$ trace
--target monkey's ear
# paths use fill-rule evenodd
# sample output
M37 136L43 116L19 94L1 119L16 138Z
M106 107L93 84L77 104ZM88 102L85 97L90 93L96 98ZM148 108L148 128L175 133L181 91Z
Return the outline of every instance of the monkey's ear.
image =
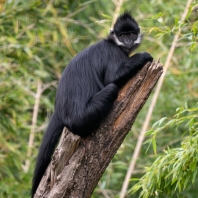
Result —
M110 29L110 34L115 34L114 30L112 29Z

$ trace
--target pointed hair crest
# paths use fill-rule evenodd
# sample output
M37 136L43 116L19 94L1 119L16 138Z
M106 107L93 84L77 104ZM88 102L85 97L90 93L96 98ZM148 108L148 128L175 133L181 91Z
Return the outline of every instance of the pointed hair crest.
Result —
M114 31L116 34L117 35L121 32L128 32L130 30L138 31L139 29L139 27L136 21L135 20L128 11L126 11L118 17L114 25Z
M119 20L123 21L121 20L134 20L134 19L130 13L129 11L124 11L124 13L119 16L117 20L117 21Z

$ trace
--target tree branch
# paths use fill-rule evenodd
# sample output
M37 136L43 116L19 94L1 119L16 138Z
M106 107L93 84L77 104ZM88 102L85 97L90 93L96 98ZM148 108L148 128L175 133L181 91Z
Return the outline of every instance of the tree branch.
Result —
M154 62L152 63L147 63L141 71L133 78L120 90L119 95L110 114L101 125L99 129L85 139L81 139L77 136L72 134L66 129L64 130L59 144L52 158L52 160L38 188L34 198L75 198L89 198L102 175L111 160L117 151L131 127L135 120L139 112L149 96L157 81L162 73L162 65L158 62Z

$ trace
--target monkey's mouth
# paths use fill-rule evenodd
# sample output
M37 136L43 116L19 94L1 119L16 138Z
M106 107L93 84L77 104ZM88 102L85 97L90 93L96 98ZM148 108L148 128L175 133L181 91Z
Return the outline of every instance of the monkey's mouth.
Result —
M135 49L140 45L139 43L136 43L132 46L134 50Z
M134 43L130 48L131 52L132 51L139 47L140 43Z
M127 47L123 46L119 46L124 49L125 53L126 51L128 55L129 54L137 48L139 48L137 47L141 44L139 43L136 43L132 44L132 45Z

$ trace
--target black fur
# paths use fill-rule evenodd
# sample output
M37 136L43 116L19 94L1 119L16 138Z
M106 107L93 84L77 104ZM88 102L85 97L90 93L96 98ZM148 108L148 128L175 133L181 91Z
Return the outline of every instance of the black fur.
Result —
M51 159L54 150L64 126L71 130L75 134L77 134L82 137L85 137L96 130L100 125L101 121L107 116L113 105L113 104L117 97L119 88L142 68L147 61L152 61L152 57L147 52L136 54L129 58L129 53L140 44L135 44L131 47L126 45L119 46L115 40L120 33L125 32L135 32L137 35L140 34L138 25L134 19L127 13L123 13L117 20L114 26L114 30L111 32L109 37L86 49L79 53L69 64L65 69L60 80L56 96L56 101L54 114L52 116L48 127L43 138L38 155L34 174L32 190L32 197L33 197L41 179Z

